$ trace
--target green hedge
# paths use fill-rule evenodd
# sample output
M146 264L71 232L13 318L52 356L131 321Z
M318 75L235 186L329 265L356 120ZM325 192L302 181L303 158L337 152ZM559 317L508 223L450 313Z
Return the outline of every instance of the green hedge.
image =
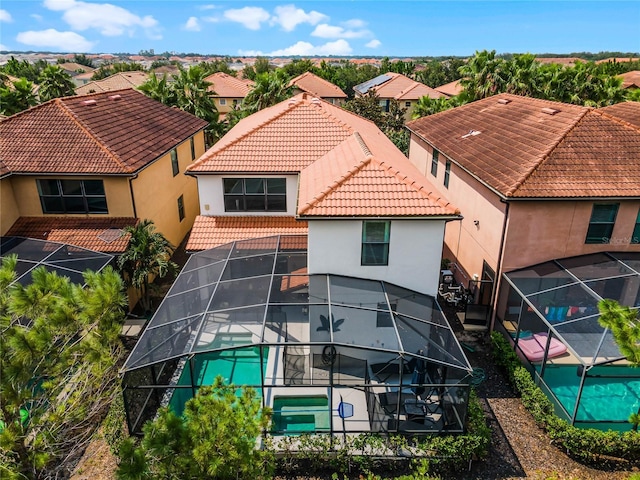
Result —
M535 383L530 374L522 365L518 357L507 340L500 333L492 332L492 341L494 358L497 364L506 368L509 380L521 398L524 405L532 415L539 426L545 430L552 442L567 452L570 456L583 463L602 466L603 462L615 467L626 468L630 466L640 466L640 432L629 431L621 433L613 431L603 431L595 429L584 429L573 426L564 420L555 415L553 404Z

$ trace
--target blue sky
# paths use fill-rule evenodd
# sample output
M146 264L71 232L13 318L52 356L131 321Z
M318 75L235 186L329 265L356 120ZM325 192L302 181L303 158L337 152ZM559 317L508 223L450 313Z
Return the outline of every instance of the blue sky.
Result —
M129 1L73 0L3 0L0 4L0 50L102 53L127 52L134 54L146 50L241 56L329 55L378 56L470 56L477 50L495 50L499 53L557 53L615 51L640 52L640 0L624 1L515 1L425 1L421 0L389 1L344 0L338 1L217 1L139 0Z

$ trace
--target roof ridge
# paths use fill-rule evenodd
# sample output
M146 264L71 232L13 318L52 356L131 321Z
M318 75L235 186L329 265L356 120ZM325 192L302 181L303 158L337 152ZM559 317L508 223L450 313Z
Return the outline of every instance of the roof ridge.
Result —
M593 112L601 116L620 124L626 127L630 128L639 133L640 133L640 126L635 125L621 118L611 114L607 112L602 111L598 109L594 109Z
M394 99L397 99L408 93L418 87L420 84L414 80L411 79L413 83L413 84L409 86L406 90L401 90L395 97L394 95Z
M119 156L108 147L89 127L84 125L75 115L71 109L61 101L64 99L57 98L58 102L62 108L62 112L66 115L90 138L97 144L99 148L106 152L111 157L112 157L116 164L120 166L124 172L130 173L131 169L121 160Z
M591 107L581 107L585 109L583 113L563 135L553 144L549 148L546 152L544 152L539 162L538 162L511 188L506 192L508 196L513 196L516 192L541 166L549 157L553 151L557 148L559 144L565 140L569 134L573 131L589 112L595 110Z

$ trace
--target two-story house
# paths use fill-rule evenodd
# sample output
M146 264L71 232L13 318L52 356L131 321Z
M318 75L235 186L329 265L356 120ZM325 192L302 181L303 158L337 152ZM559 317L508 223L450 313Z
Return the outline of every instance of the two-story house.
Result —
M223 72L217 72L204 79L211 84L208 88L209 91L213 92L212 97L219 112L221 120L231 111L239 107L245 97L253 87L254 83L252 80L238 78Z
M76 95L85 95L95 93L107 92L131 88L137 88L148 80L148 74L143 71L131 71L127 72L119 72L100 80L90 81L85 81L87 76L80 77L81 83L75 90Z
M430 87L407 77L401 74L392 72L388 72L355 86L354 89L357 96L364 96L370 91L374 91L379 98L381 108L388 113L391 100L399 102L400 107L407 109L405 113L405 122L410 121L416 104L419 99L425 96L434 99L447 96L437 91Z
M347 96L342 89L330 82L310 72L306 72L294 78L289 82L289 86L293 87L294 94L305 92L314 97L320 98L334 105L341 106L346 102Z
M178 245L189 231L198 212L198 195L195 179L182 174L192 161L203 154L205 149L203 131L207 123L188 113L164 105L132 89L55 99L0 121L0 163L1 199L0 234L31 237L73 244L100 251L121 252L127 245L120 237L120 229L141 219L150 219L172 244Z

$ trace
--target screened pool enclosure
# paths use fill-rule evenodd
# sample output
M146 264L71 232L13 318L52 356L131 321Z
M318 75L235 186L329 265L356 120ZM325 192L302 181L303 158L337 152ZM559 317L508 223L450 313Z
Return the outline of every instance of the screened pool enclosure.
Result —
M598 253L548 262L505 274L498 303L496 325L510 340L516 351L543 390L554 403L558 415L577 426L630 431L629 415L640 410L640 368L633 368L621 353L610 331L599 324L598 302L602 299L612 299L635 310L640 306L640 253Z
M313 432L463 432L472 370L459 344L434 298L379 281L332 275L307 275L307 236L277 236L235 242L191 256L123 366L124 398L130 432L139 433L144 422L154 417L158 407L166 404L179 413L202 385L210 385L219 374L227 383L254 387L264 405L274 409L271 431L274 435Z

